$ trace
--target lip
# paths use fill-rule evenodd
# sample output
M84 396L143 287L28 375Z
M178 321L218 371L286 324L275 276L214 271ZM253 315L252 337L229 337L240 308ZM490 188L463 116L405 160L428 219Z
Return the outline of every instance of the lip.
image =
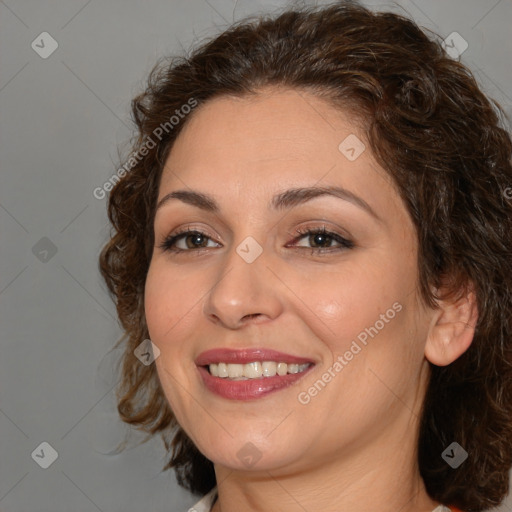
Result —
M197 358L195 362L197 366L205 366L219 362L233 364L245 364L253 362L261 362L268 361L283 362L289 364L297 364L314 363L314 361L306 358L295 356L274 350L261 348L247 349L241 349L237 350L224 348L212 349L201 353Z
M239 400L244 401L262 398L272 393L289 387L310 372L316 366L313 364L301 373L293 374L287 374L282 376L264 377L252 379L236 381L225 378L213 377L205 367L199 365L198 369L206 388L213 393L221 397L232 400Z
M315 366L315 362L309 359L273 350L260 348L235 350L222 348L209 350L200 354L195 361L204 384L209 391L226 399L243 401L259 399L290 386L310 372ZM296 374L276 375L272 377L264 377L253 379L235 381L227 378L215 377L211 375L206 367L210 364L218 363L237 364L245 364L253 362L263 362L266 361L283 362L289 364L303 364L310 363L309 367L302 372Z

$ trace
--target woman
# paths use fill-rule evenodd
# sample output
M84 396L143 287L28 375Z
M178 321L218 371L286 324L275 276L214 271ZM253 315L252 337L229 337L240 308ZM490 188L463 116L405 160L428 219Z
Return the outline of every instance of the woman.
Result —
M500 125L500 108L482 94L470 73L409 20L388 12L377 14L354 4L336 3L329 6L288 11L279 16L239 23L187 57L160 64L151 74L146 91L132 102L138 136L121 179L110 194L109 217L116 231L99 258L103 275L115 299L124 331L125 354L118 409L124 421L163 438L180 485L204 497L192 510L368 511L485 511L500 503L507 494L512 455L512 265L511 138ZM134 355L145 352L145 365Z

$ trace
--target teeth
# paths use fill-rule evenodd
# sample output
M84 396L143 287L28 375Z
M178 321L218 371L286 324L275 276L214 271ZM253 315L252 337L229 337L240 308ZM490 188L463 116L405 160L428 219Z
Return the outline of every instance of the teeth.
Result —
M223 378L228 377L228 373L227 366L225 363L219 363L218 366L218 377L222 377Z
M286 363L278 363L277 366L277 374L281 376L287 374L287 370L288 366Z
M277 375L282 376L288 374L296 374L304 371L310 366L310 362L301 365L297 364L288 364L283 362L265 361L263 362L255 362L244 364L233 364L221 363L209 365L209 370L212 376L223 378L229 378L235 380L245 380L266 377L271 377Z
M271 377L276 375L277 371L277 363L273 362L265 361L267 362L263 362L262 366L263 376L266 377Z
M259 378L263 375L262 364L259 362L252 362L254 363L249 363L244 365L243 368L243 376L249 378ZM228 367L233 365L229 364L228 363Z
M243 377L244 375L244 365L240 364L228 364L227 367L228 377L231 378Z
M299 372L299 365L297 364L289 364L288 367L288 373L293 374L295 374Z

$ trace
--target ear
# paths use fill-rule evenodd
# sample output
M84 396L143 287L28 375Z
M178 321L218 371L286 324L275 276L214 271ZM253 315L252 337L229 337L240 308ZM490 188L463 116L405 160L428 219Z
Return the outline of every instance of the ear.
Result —
M471 284L462 295L438 301L439 308L435 310L429 328L425 349L425 357L432 363L438 366L446 366L453 362L467 350L473 341L474 333L478 317L478 310L474 288Z

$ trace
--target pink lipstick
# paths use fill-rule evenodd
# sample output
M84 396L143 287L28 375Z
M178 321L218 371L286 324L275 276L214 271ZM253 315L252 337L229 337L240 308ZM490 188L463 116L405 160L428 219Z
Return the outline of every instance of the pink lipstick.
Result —
M309 359L268 349L257 348L237 350L229 349L214 349L201 353L195 361L202 379L207 389L221 397L233 400L253 400L285 388L295 383L313 368L314 362Z

